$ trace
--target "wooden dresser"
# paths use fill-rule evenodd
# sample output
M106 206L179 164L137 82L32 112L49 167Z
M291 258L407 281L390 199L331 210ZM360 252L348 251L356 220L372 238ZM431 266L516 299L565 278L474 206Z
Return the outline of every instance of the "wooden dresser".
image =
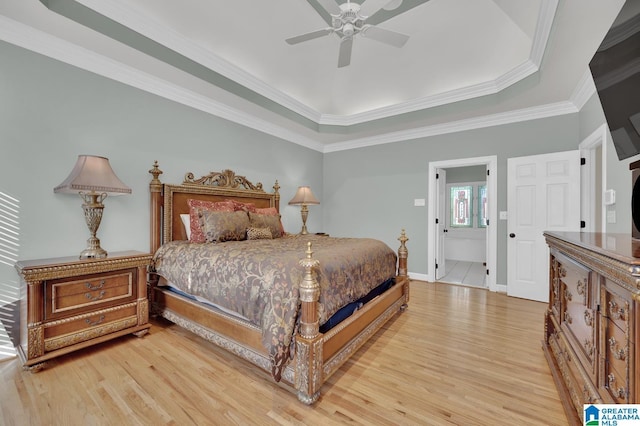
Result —
M634 346L640 339L640 331L638 313L640 298L640 240L633 240L630 235L593 233L562 233L546 232L545 237L550 248L549 305L545 315L545 336L543 347L567 415L570 424L582 425L583 403L618 403L631 404L640 403L640 380L635 379L640 369L639 355Z
M130 333L143 336L151 326L148 322L147 269L153 255L132 251L112 253L107 258L80 260L74 257L21 261L15 265L22 279L21 294L20 342L18 352L25 367L36 371L42 368L47 360L66 353Z

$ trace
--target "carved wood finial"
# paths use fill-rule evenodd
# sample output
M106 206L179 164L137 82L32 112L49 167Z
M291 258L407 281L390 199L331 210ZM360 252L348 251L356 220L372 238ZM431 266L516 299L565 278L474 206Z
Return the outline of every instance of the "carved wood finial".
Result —
M274 186L273 184L273 189L275 194L279 194L280 184L279 186L278 180L276 180Z
M163 174L162 170L159 169L159 165L157 160L155 160L153 166L153 167L149 172L153 177L151 184L160 184L159 175Z
M158 161L156 160L155 159L152 169L148 171L153 177L149 185L150 187L150 191L153 192L161 192L162 183L159 179L159 177L163 172L159 168Z

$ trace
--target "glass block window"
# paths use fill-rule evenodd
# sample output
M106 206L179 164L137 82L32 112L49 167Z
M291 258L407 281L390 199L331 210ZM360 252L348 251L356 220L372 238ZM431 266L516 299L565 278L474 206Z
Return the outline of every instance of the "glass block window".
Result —
M478 227L486 227L487 225L488 214L487 207L488 206L487 199L487 185L479 185L478 188Z
M452 186L450 189L451 204L450 202L451 212L450 226L459 228L466 227L473 227L473 186Z

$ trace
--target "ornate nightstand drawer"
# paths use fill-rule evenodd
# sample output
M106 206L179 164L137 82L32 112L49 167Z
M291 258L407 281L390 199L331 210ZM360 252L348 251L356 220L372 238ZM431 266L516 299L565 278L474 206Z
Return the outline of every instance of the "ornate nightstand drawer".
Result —
M110 305L126 303L135 300L137 296L134 284L136 280L136 269L130 269L115 272L110 274L94 275L88 275L72 281L64 280L53 280L46 283L46 300L45 319L55 319L77 314L87 311L94 311Z
M138 320L137 315L137 306L135 302L127 305L103 310L61 320L49 322L44 329L44 336L45 352L56 350L68 346L128 328L137 325Z

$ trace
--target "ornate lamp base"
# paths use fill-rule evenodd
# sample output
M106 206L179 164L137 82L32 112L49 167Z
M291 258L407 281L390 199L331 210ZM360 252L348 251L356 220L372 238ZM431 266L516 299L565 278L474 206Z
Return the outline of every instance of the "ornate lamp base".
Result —
M100 241L96 236L102 217L104 206L102 202L106 197L106 193L99 194L94 192L88 193L79 192L79 196L84 200L83 207L86 222L90 232L91 236L87 241L87 248L81 252L80 259L99 258L107 257L107 252L100 247Z

